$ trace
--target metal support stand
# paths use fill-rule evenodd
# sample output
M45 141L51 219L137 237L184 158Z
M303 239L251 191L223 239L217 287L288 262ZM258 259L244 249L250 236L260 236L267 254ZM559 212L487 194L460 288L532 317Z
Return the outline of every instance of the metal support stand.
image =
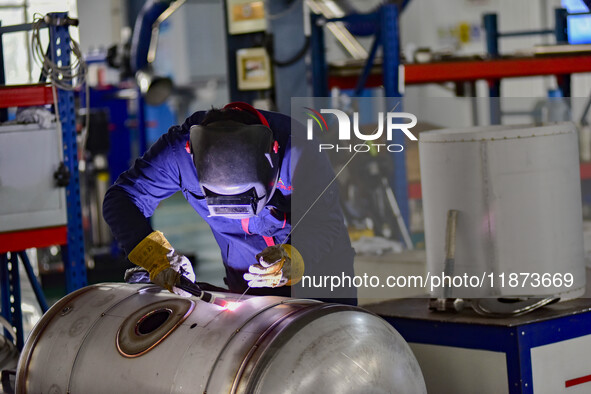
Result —
M16 344L18 349L21 350L24 344L24 335L22 319L22 311L21 302L22 302L20 281L19 264L19 258L20 258L42 311L44 313L49 309L40 285L35 276L28 257L24 251L15 252L0 254L0 286L2 315L17 331L9 334L16 337Z
M354 92L354 96L357 97L361 96L366 85L367 80L371 72L374 62L377 51L382 42L381 37L381 31L379 28L376 32L369 54L361 74L359 78Z
M137 97L136 101L137 109L137 121L138 145L138 156L142 155L146 152L147 148L146 113L145 105L145 100L138 87L137 92Z
M487 51L490 57L497 58L499 55L498 41L499 37L497 18L497 14L485 14L483 17L483 22L486 34ZM500 91L500 79L494 79L492 80L488 80L489 90L489 101L490 123L493 125L501 123Z
M383 55L383 70L384 88L386 99L386 106L388 111L402 112L402 94L400 87L401 80L400 53L399 20L399 13L398 6L394 4L385 4L380 9L380 22L382 39ZM406 165L406 155L403 153L392 153L391 156L393 162L394 170L390 182L395 196L399 204L400 212L408 229L410 221L410 214L408 200L408 187ZM406 146L405 137L403 133L394 133L392 143Z
M4 60L4 56L0 56L0 85L4 85L6 84L5 75ZM8 113L7 109L1 107L0 112L0 122L4 122L8 120ZM3 42L2 37L3 35L0 31L0 54L3 54ZM2 26L2 24L0 20L0 29Z
M498 31L498 23L496 14L485 14L483 17L483 22L486 33L487 50L490 58L497 58L500 56L499 45L499 38L508 37L519 37L535 35L550 34L555 35L557 44L564 44L568 43L567 23L567 17L568 13L565 9L559 8L555 10L555 29L551 30L539 30L508 32L502 33ZM500 79L492 79L488 80L489 88L490 106L490 118L491 124L501 124L502 111L499 98L501 94ZM562 95L570 106L569 99L571 95L571 74L561 74L556 76L558 85L561 91Z
M328 68L326 60L324 31L325 19L319 15L313 13L310 15L311 21L311 45L312 67L312 81L313 93L315 97L329 97L328 80Z
M20 258L30 283L43 313L44 313L48 310L48 306L43 292L41 286L36 277L31 264L25 251L17 252Z
M62 254L64 258L64 267L66 275L66 289L68 293L87 285L81 208L80 197L80 184L78 168L78 156L77 149L74 92L58 89L57 93L60 121L61 119L64 154L64 163L68 168L71 175L69 184L66 188L68 245L62 246ZM70 37L67 26L58 26L50 25L49 29L50 33L50 52L54 62L60 62L64 66L70 65L71 52L70 47ZM58 19L67 18L67 13L51 13L52 17Z
M16 329L16 333L11 333L12 336L16 336L17 343L15 344L20 351L24 345L24 337L22 319L22 315L20 291L20 282L17 256L13 253L8 254L4 254L0 256L0 287L2 298L2 314L12 325Z
M554 32L557 44L568 44L567 17L568 13L566 9L557 8L559 9L555 9L555 30ZM571 86L571 74L562 74L556 76L558 86L561 91L562 95L565 99L570 108Z
M323 25L329 22L357 22L374 23L378 26L375 37L363 70L357 82L354 95L358 96L362 93L370 74L378 47L382 45L383 57L383 84L387 107L388 111L402 112L402 93L400 87L403 80L400 65L399 6L395 4L384 4L375 13L349 15L342 18L326 19L319 15L311 13L311 40L313 93L315 97L328 97L330 92L328 86L328 69L326 61ZM409 228L410 214L408 200L408 189L405 153L392 153L392 158L394 169L393 174L389 182L396 198L406 228ZM401 133L394 133L392 143L405 147L405 136ZM409 1L405 1L402 6L403 9Z

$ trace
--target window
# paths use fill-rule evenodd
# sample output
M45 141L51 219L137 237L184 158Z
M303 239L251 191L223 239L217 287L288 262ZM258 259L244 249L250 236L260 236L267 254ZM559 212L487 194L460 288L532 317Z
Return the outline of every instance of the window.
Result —
M31 52L31 32L26 32L3 34L2 39L6 84L12 85L19 84L35 83L39 81L40 73L40 67L34 63ZM0 0L0 22L2 26L17 25L32 22L35 14L45 14L51 12L68 12L70 17L77 17L77 11L76 0ZM70 27L70 33L74 39L78 41L78 29ZM48 33L44 30L41 34L44 46L47 46Z

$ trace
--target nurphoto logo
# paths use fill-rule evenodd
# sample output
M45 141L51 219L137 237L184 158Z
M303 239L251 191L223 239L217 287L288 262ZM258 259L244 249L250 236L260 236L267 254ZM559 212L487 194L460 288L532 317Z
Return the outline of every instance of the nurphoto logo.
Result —
M338 123L338 138L339 142L350 142L352 138L352 134L358 139L365 142L358 144L341 144L319 143L319 151L328 150L355 152L369 152L372 148L378 151L385 149L390 152L401 152L405 148L400 144L394 144L376 143L372 142L381 138L385 131L387 141L392 141L393 133L400 131L404 133L406 137L413 141L418 141L409 129L413 128L417 123L417 119L414 114L403 112L389 112L385 114L382 112L378 112L378 125L372 134L363 134L359 128L359 112L353 112L353 122L345 111L334 109L320 109L320 112L308 107L304 108L309 111L305 113L310 117L307 120L307 139L312 141L315 124L322 131L328 130L328 126L326 121L322 114L331 114L335 116Z

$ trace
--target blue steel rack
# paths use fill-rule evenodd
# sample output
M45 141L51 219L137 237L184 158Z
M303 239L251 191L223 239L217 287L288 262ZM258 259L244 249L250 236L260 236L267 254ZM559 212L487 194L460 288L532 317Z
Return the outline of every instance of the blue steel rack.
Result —
M488 56L494 59L502 57L499 50L499 39L506 37L519 37L550 34L555 36L557 44L568 44L567 21L568 14L566 9L558 8L555 11L555 29L530 30L499 33L498 29L497 14L492 13L483 15L483 23L486 33L486 41ZM571 74L558 74L556 78L563 97L570 98L571 94ZM501 124L502 113L499 100L490 100L490 114L491 124ZM501 79L489 79L489 97L501 97Z
M0 279L2 314L16 329L17 346L20 350L24 344L18 262L20 257L43 313L48 309L39 283L36 279L24 248L43 247L56 242L62 246L62 253L66 278L66 292L70 292L87 285L80 194L80 185L79 181L74 92L70 90L57 89L57 109L61 123L63 147L63 160L70 174L69 182L66 188L67 217L66 238L62 236L64 232L62 227L38 230L31 230L6 234L3 240L7 243L0 248ZM53 104L51 87L41 85L3 86L0 101L0 108L19 106ZM61 62L62 66L67 67L71 64L70 36L68 31L69 23L48 24L50 43L48 52L55 63ZM23 25L0 27L0 43L3 34L13 32L32 30L32 23ZM66 13L49 13L51 21L71 21ZM0 81L5 83L3 66L0 70ZM14 240L14 248L5 240ZM1 50L0 58L4 58ZM41 237L31 236L43 234Z
M373 66L378 46L382 47L382 81L388 109L396 107L396 111L402 111L401 94L399 17L401 12L410 1L404 0L400 6L396 4L384 4L375 11L367 14L353 14L340 18L327 19L319 15L311 13L311 39L312 75L313 93L315 97L329 97L329 82L328 67L325 54L325 46L323 26L330 22L341 22L355 24L373 25L375 29L374 40L364 67L356 85L355 96L360 95L367 82ZM397 200L401 214L408 229L410 223L409 219L408 188L405 153L391 154L394 169L390 182ZM403 133L395 133L392 143L405 146L405 141Z
M365 308L382 317L396 329L407 342L414 344L435 345L447 350L453 348L482 350L504 354L508 386L506 392L513 394L534 394L534 385L532 360L534 357L531 349L577 338L588 338L591 334L591 304L588 291L583 297L554 304L520 316L493 318L478 315L470 310L465 310L460 313L445 313L429 311L427 298L391 300L369 305ZM584 384L577 393L588 392L591 385L591 375L578 375L569 371L567 367L553 371L552 379L559 380L567 388ZM441 359L433 359L423 372L427 381L434 377L438 366L445 368L441 363ZM444 362L450 366L458 361L450 358ZM591 371L589 363L581 360L587 371ZM466 373L466 380L475 379ZM484 387L481 391L491 392Z

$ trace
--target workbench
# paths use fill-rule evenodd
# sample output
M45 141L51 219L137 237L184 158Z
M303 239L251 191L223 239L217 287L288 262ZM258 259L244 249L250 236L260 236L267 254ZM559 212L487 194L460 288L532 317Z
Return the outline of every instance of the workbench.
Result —
M409 343L422 369L429 393L559 393L591 393L591 270L587 269L587 291L584 297L551 305L518 317L494 318L480 316L469 308L459 312L431 312L428 308L429 298L411 298L387 301L364 306L369 310L379 315L389 322Z

